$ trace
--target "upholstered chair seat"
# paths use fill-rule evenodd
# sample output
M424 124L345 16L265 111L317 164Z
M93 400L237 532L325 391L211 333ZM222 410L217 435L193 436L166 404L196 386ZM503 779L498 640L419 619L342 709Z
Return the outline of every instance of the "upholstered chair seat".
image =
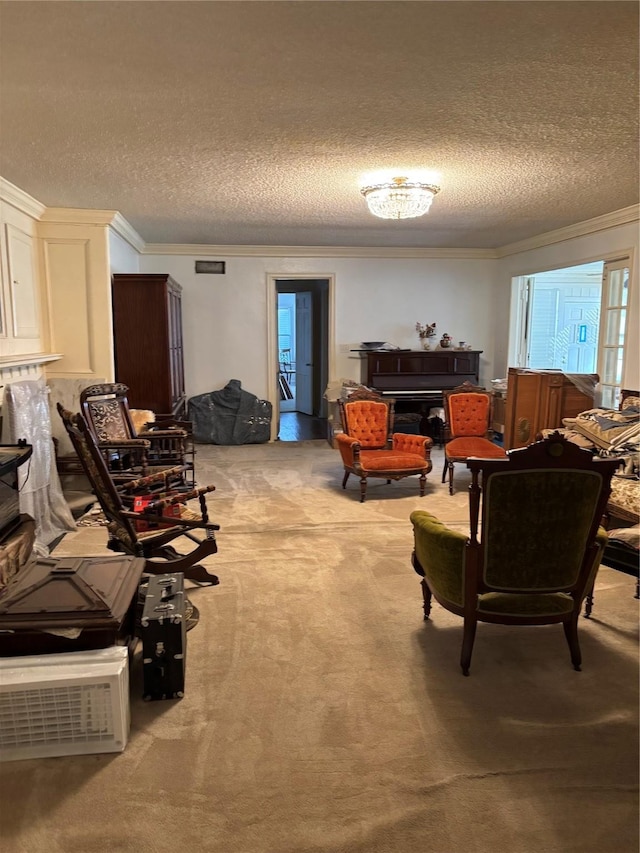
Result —
M458 461L464 461L468 458L472 457L487 458L504 458L505 452L503 448L484 438L474 437L468 437L454 438L446 444L447 458L451 463Z
M399 471L413 470L417 468L421 470L424 468L425 458L418 452L404 452L397 449L390 450L364 450L360 452L360 460L362 467L370 472L377 471L385 471L391 469Z

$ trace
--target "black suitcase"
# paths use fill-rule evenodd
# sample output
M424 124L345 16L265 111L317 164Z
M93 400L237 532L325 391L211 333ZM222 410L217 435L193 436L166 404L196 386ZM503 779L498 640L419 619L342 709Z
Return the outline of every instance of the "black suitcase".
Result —
M184 574L177 572L172 574L158 575L149 578L141 619L141 634L143 650L143 699L148 700L179 698L184 696L186 657L186 632Z

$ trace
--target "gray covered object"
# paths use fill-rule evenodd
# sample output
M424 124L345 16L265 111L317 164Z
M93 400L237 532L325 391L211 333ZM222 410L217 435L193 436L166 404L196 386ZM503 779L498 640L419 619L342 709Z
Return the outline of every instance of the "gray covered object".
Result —
M254 395L242 390L240 381L232 378L223 389L203 394L190 398L188 402L188 417L193 425L193 437L196 442L223 445L237 445L268 442L270 438L272 411L272 404L268 401L259 399Z

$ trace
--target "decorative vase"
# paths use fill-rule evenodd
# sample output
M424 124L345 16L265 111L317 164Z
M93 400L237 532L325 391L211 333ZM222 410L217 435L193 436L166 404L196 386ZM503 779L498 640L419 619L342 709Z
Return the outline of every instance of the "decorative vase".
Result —
M445 333L442 337L440 341L440 344L441 348L450 348L452 339L451 336Z
M431 345L428 338L421 338L421 343L422 349L428 351L431 349Z

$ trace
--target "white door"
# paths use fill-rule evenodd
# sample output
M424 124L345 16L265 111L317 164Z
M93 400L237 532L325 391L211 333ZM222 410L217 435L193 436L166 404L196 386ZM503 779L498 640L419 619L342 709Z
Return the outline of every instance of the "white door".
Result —
M534 369L555 369L570 373L596 373L603 262L595 262L574 267L544 272L527 278L525 285L525 306L524 339L520 350L524 357L519 366L524 366Z
M295 393L296 410L309 415L313 415L313 379L312 302L312 296L311 292L296 293L296 317L295 322L296 350L295 365L296 373L295 380L296 384Z
M600 306L577 298L567 298L563 304L561 330L558 336L561 342L562 355L561 360L561 368L564 372L573 373L595 373L597 365L597 352Z

